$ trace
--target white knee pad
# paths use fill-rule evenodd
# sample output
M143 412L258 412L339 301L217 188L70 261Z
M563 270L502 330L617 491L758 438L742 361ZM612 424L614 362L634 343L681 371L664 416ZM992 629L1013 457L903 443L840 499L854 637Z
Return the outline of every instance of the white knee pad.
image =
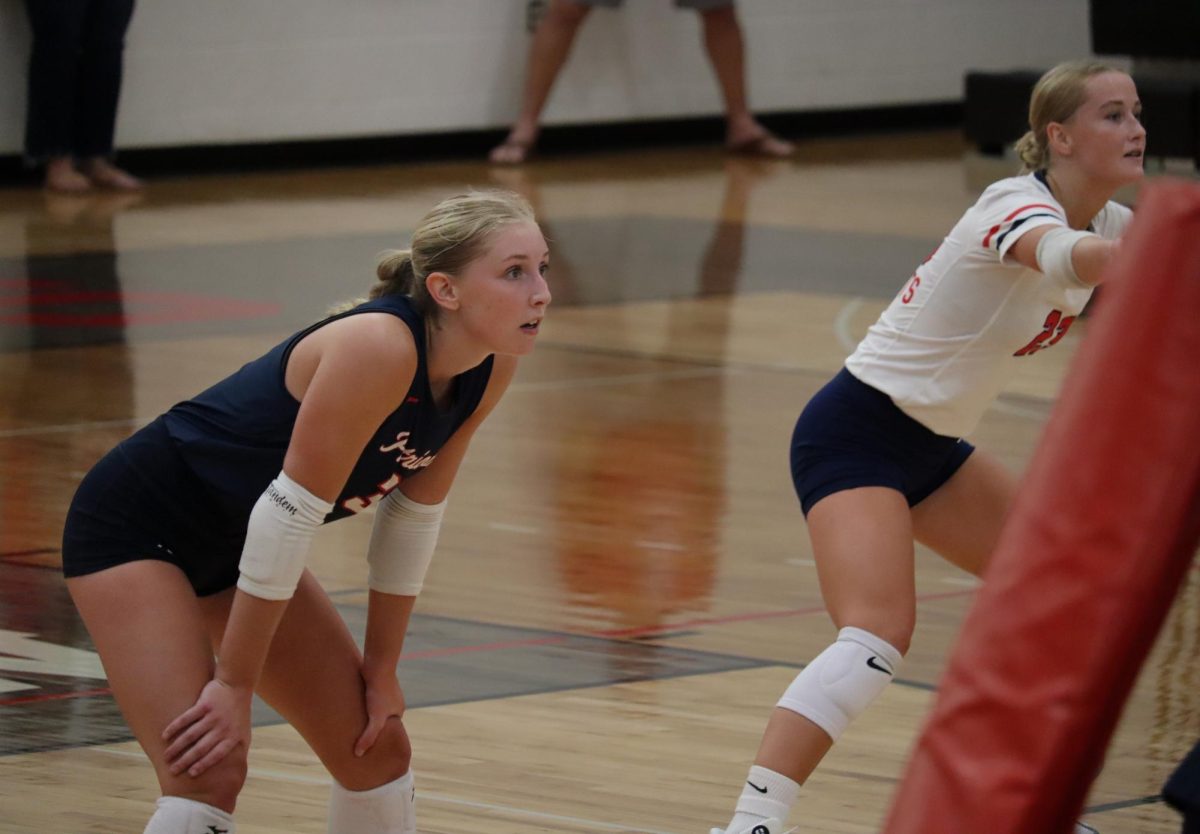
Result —
M882 639L862 629L846 627L839 631L838 639L807 666L791 683L777 705L806 717L826 732L835 742L854 718L864 711L892 679L903 659L899 651Z
M193 800L176 796L162 796L157 800L155 812L144 830L144 834L233 834L235 828L232 816L221 809Z
M330 801L328 823L328 834L416 834L415 811L415 787L411 768L403 777L367 791L348 791L334 780Z

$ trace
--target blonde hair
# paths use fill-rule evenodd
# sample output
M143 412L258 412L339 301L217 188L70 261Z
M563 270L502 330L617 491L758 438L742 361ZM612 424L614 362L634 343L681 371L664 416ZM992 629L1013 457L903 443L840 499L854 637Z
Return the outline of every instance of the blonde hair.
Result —
M1051 160L1047 131L1048 125L1053 122L1061 123L1070 118L1086 98L1086 84L1092 77L1105 73L1122 71L1104 63L1093 60L1079 60L1060 64L1047 71L1034 86L1029 103L1029 129L1014 146L1022 164L1022 172L1026 173L1047 168Z
M430 296L424 279L436 271L455 276L482 254L492 234L503 226L521 223L537 223L532 207L522 196L507 190L473 190L445 199L434 207L418 224L412 235L410 249L388 250L380 254L376 269L377 283L370 289L367 297L339 305L331 310L330 314L343 312L369 300L392 295L409 296L414 307L422 316L436 318L439 308Z

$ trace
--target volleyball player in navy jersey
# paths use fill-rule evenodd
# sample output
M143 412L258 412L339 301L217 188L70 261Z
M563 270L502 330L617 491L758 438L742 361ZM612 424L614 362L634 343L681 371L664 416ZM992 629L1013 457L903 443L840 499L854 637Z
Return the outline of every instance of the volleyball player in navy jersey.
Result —
M1136 88L1129 75L1094 62L1073 62L1051 69L1036 85L1030 101L1030 130L1017 146L1027 172L990 185L927 260L918 267L833 380L814 396L798 419L792 445L792 477L806 517L825 605L839 631L836 641L807 665L787 688L773 712L731 820L719 834L779 834L802 785L838 737L896 675L915 626L914 538L976 576L984 571L1018 482L997 460L964 440L1018 367L1062 338L1089 298L1132 212L1111 200L1117 189L1142 178L1145 140Z
M410 744L402 722L406 702L395 672L408 622L436 541L444 503L473 433L501 397L521 356L531 351L549 301L547 245L527 202L509 192L473 192L443 201L423 219L413 234L411 251L389 253L380 264L372 297L307 328L191 400L179 404L112 450L84 477L67 515L63 553L68 588L89 630L122 713L156 770L162 794L145 831L149 834L208 834L234 831L232 813L246 776L252 694L256 691L299 731L334 778L328 831L366 834L415 833ZM368 554L370 595L363 652L304 563L316 526L376 506Z

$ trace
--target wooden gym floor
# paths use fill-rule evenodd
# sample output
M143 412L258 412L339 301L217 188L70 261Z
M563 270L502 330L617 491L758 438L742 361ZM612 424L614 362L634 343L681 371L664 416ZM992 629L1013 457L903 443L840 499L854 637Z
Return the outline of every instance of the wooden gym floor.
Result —
M164 409L218 379L370 283L375 253L405 243L407 230L436 200L468 186L511 186L533 199L551 241L554 303L539 343L501 407L479 433L459 479L400 670L408 698L422 834L514 834L527 831L697 833L725 823L771 707L798 668L832 639L785 457L793 419L895 292L986 183L1012 168L968 154L955 133L807 141L795 161L770 163L728 158L708 148L552 158L509 171L466 162L155 180L142 196L55 197L27 188L0 193L0 832L140 832L157 793L150 768L125 729L57 570L61 518L80 475L110 446ZM977 583L925 551L918 558L919 625L901 680L851 729L804 789L792 819L802 832L876 832ZM1106 834L1178 832L1178 817L1157 798L1163 779L1200 735L1199 578L1192 570L1141 678L1091 796L1086 819ZM323 832L327 776L293 731L260 706L238 826L242 833ZM973 438L1020 470L1032 449L1086 322L1007 390ZM350 520L320 530L310 564L360 635L364 611L366 522Z

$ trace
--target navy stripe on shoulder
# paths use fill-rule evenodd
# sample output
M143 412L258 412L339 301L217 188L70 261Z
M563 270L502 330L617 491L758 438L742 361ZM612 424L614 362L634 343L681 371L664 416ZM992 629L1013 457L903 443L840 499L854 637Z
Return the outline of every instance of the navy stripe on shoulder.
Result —
M1002 247L1003 242L1006 237L1030 219L1037 217L1051 217L1062 220L1058 215L1048 212L1039 212L1024 216L1016 220L1001 234L996 238L995 245L998 252Z

